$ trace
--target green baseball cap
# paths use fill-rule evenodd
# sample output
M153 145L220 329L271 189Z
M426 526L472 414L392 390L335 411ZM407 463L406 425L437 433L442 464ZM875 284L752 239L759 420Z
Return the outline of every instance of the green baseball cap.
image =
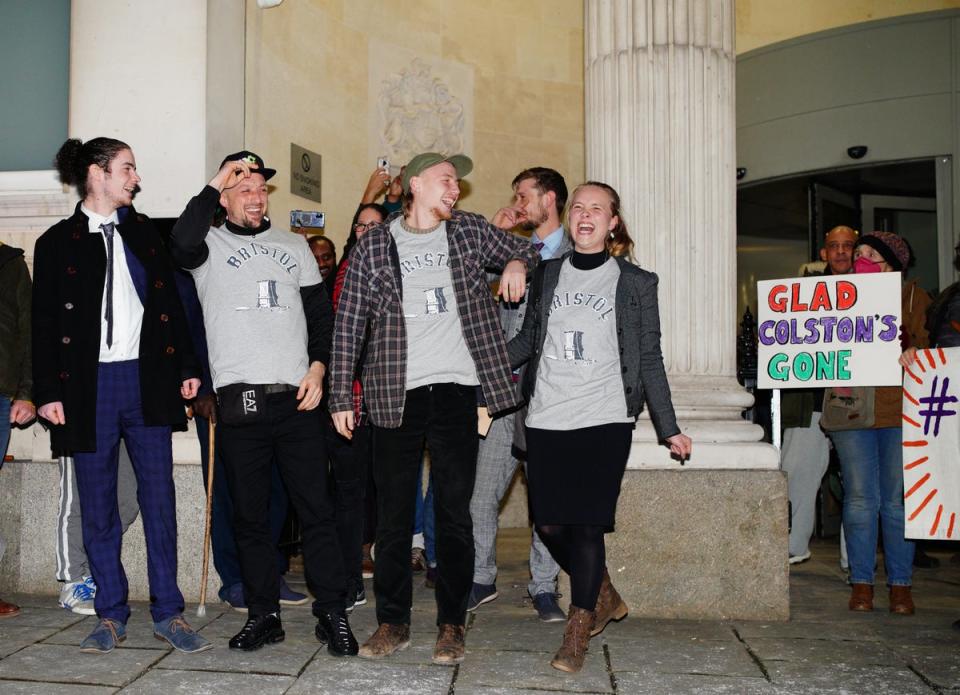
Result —
M425 152L417 155L410 160L404 171L402 181L403 191L409 194L410 186L410 179L415 176L419 176L423 171L440 163L449 162L454 168L458 178L462 178L471 172L474 164L470 158L462 154L447 156L433 152Z

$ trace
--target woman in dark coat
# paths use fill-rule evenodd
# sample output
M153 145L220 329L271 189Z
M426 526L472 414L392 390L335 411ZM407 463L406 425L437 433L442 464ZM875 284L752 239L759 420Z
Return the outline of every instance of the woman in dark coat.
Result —
M527 419L528 466L527 471L531 511L538 533L571 580L571 603L563 643L550 665L570 673L581 669L590 637L600 632L609 621L623 618L628 610L606 573L604 534L613 529L618 496L631 445L635 421L646 401L657 436L681 459L690 455L692 441L677 427L661 354L656 274L638 268L628 260L633 243L620 216L620 199L614 188L600 182L587 182L574 190L568 214L568 228L575 250L538 266L530 288L530 307L520 334L507 345L513 368L529 361L522 388L529 404Z

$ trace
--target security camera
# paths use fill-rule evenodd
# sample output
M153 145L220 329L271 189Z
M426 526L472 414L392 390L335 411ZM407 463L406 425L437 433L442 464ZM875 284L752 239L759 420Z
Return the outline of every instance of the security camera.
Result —
M859 160L863 158L868 152L868 147L863 145L857 146L852 146L847 149L847 153L850 158Z
M739 181L746 177L747 173L747 168L743 167L738 167L736 170L736 179Z

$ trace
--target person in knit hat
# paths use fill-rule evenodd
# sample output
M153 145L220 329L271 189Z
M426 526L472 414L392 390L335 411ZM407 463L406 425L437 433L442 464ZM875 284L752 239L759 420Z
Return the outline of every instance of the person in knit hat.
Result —
M872 611L874 606L874 581L878 532L882 528L883 552L889 595L889 611L896 614L912 615L915 609L911 593L913 563L915 543L905 538L903 491L901 409L902 390L898 385L867 389L874 402L874 420L872 426L859 429L834 431L829 433L839 458L844 484L844 495L842 517L850 569L851 594L848 605L851 611ZM912 262L912 252L906 240L890 232L875 231L862 236L854 252L854 273L903 272ZM928 334L924 326L926 311L931 299L914 281L902 283L902 323L901 338L905 352L899 360L904 366L914 359L916 349L928 346Z
M913 253L907 241L900 236L891 232L875 231L861 237L856 254L855 264L855 272L880 272L876 270L872 270L865 264L886 262L890 267L884 270L905 271L913 259ZM857 261L861 263L861 269L856 268ZM867 246L870 250L863 249L863 246Z

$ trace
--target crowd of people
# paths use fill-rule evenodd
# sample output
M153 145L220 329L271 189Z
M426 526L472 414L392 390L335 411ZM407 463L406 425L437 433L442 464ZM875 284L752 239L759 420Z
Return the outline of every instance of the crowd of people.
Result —
M902 387L896 386L862 388L851 413L869 413L858 426L823 422L822 416L829 400L837 395L829 388L800 393L799 405L784 433L780 464L787 475L791 515L789 546L789 564L799 564L811 558L809 544L814 530L817 493L829 464L831 447L839 463L842 491L840 563L851 589L848 606L851 611L873 611L878 540L883 550L883 562L888 589L887 608L893 614L913 615L916 611L912 593L912 579L914 566L931 566L935 560L920 553L916 543L906 537L902 443ZM941 292L934 302L915 279L902 278L901 285L900 365L907 368L916 361L918 348L960 346L958 283ZM911 247L903 237L885 230L862 234L847 225L839 225L827 231L820 254L824 265L823 276L886 272L905 274L915 261ZM960 245L955 252L955 263L960 269ZM960 619L953 626L960 629Z
M11 328L0 342L2 423L25 425L37 417L49 430L62 475L57 569L62 607L99 618L80 646L83 652L106 654L127 636L128 586L120 555L121 535L138 514L143 517L154 635L186 653L214 646L187 623L177 582L176 513L171 434L194 418L203 456L214 468L212 546L223 599L249 616L228 647L248 651L285 639L280 607L311 600L287 586L278 541L289 503L297 519L306 583L313 600L316 638L335 656L386 657L410 645L413 567L422 562L436 593L438 634L432 660L441 665L464 659L466 614L495 599L497 508L519 464L527 471L532 521L530 597L542 621L567 621L553 667L572 672L582 668L590 639L629 610L606 572L604 534L611 532L635 420L646 405L661 442L680 460L690 455L693 443L677 427L661 355L656 275L635 265L617 191L602 182L581 183L570 196L561 174L544 166L525 169L513 180L513 203L487 218L457 209L461 181L474 167L468 156L421 153L394 176L376 169L362 197L338 265L335 244L323 234L308 239L271 224L267 182L276 172L247 150L226 156L215 176L188 204L167 238L132 204L141 182L132 148L124 142L102 137L64 142L55 159L61 181L76 187L80 200L73 215L50 228L36 242L32 283L21 251L0 245L1 320ZM372 574L378 629L360 646L349 625L349 612L367 601L363 580ZM559 607L556 581L560 567L571 576L571 605L566 616ZM421 490L425 446L429 454L428 494ZM0 618L16 615L18 607L0 601ZM414 545L415 533L423 533L425 556Z
M289 507L296 519L317 638L333 656L387 657L410 644L413 571L422 568L436 593L438 635L432 661L452 665L464 659L466 615L498 597L495 545L499 505L518 467L524 467L532 522L529 595L540 620L567 624L552 666L573 673L582 668L591 638L629 611L606 571L605 534L611 532L635 421L645 407L661 443L680 461L691 455L692 442L677 426L661 354L656 275L635 265L618 192L604 182L586 181L569 192L562 175L546 166L525 168L512 180L512 202L489 219L457 209L461 181L474 167L468 156L421 153L395 176L377 168L367 182L339 260L332 239L272 225L267 183L276 172L252 151L230 154L165 236L132 204L141 182L131 146L111 138L65 141L55 159L61 181L76 187L80 200L73 215L50 228L36 243L32 282L21 250L0 244L0 452L6 449L10 426L39 421L49 429L61 476L56 553L61 607L99 618L80 650L108 654L126 635L129 587L119 555L122 535L139 514L144 522L154 634L182 652L199 652L214 646L187 623L178 582L171 433L194 419L203 459L213 466L212 544L222 600L249 616L228 647L248 651L285 639L280 608L310 601L283 580L288 560L278 545ZM877 538L882 536L890 612L911 615L914 544L905 538L899 387L879 387L869 392L875 415L869 427L822 432L823 392L786 432L782 454L791 504L790 563L809 559L816 493L834 447L843 478L843 550L850 570L850 610L873 610ZM913 280L903 282L902 366L915 360L918 347L960 345L960 291L951 286L933 302ZM904 272L913 261L909 244L891 232L863 234L839 225L824 240L825 273ZM362 645L354 638L348 615L367 601L364 580L372 578L378 628ZM570 576L570 608L561 610L556 582L560 568ZM0 617L14 617L20 609L0 600ZM425 448L430 453L426 495L423 489Z

